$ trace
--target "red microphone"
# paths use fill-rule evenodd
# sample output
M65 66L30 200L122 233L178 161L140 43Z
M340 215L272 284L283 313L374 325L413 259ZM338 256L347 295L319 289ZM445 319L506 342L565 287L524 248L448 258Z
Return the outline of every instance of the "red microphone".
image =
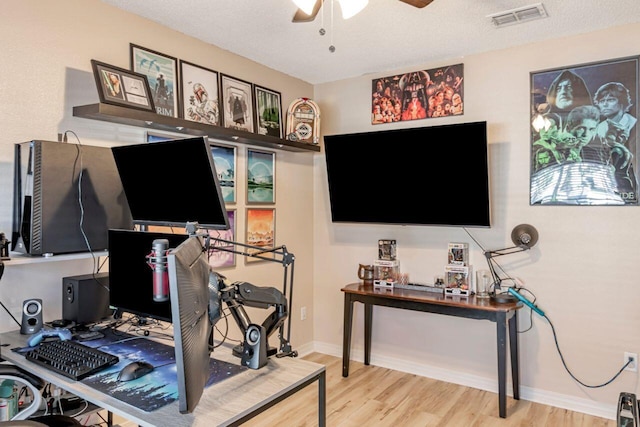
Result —
M146 257L148 260L147 264L153 269L153 300L156 302L163 302L169 300L169 284L167 260L167 254L169 247L169 241L166 239L155 239L152 244L152 251Z

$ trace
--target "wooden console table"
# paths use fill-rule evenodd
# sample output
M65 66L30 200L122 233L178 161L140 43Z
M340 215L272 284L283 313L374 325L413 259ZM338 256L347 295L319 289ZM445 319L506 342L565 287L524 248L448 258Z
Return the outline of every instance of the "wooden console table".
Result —
M395 288L391 289L374 287L361 282L346 285L343 289L344 296L343 378L349 375L349 367L353 309L354 302L360 302L364 304L364 317L365 335L364 364L369 366L370 362L372 327L372 314L374 305L419 311L482 320L488 320L496 323L499 396L499 414L501 418L506 418L507 342L507 328L509 333L511 367L512 371L513 398L519 401L519 381L518 342L517 329L518 325L516 311L522 307L521 303L507 303L497 304L489 299L481 299L474 296L466 297L457 297L447 296L437 293Z

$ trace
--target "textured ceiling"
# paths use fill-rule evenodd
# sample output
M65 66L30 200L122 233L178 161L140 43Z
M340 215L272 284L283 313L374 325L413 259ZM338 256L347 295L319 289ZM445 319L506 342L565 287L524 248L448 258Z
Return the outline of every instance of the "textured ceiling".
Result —
M500 28L494 27L487 15L536 4L528 0L435 0L427 7L418 9L397 0L370 0L364 11L347 21L343 20L337 1L331 15L331 0L327 0L314 22L293 24L291 20L297 9L291 0L101 0L106 3L138 15L313 84L321 83L418 65L439 63L472 54L601 29L640 21L640 0L546 0L542 2L547 13L547 18ZM327 30L325 36L320 35L320 28ZM335 52L330 52L330 45L335 45Z

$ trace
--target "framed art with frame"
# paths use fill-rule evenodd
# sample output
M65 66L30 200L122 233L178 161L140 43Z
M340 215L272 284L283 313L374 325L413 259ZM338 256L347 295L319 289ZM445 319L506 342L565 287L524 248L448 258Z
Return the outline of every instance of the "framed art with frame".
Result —
M246 202L252 204L271 204L275 203L275 153L248 149L247 152L247 195Z
M638 193L638 168L637 159L639 154L637 138L639 57L635 56L541 71L530 72L531 116L530 139L531 137L530 205L616 205L637 206L639 202Z
M94 76L98 91L100 102L115 105L119 105L149 111L155 111L153 100L149 84L147 78L144 74L134 72L111 65L92 59L91 62Z
M275 247L275 208L246 208L246 235L245 240L246 244L266 249L271 249ZM244 259L246 264L262 261L261 259L248 256ZM246 249L249 254L258 252L258 249ZM268 252L263 254L263 256L269 256Z
M180 60L180 116L186 120L203 123L216 126L220 125L219 88L219 72L186 61Z
M223 197L225 203L236 203L236 172L237 164L236 147L216 144L210 144L215 166Z
M221 98L223 114L222 125L226 128L230 128L243 131L254 132L254 121L252 90L252 83L229 76L221 73Z
M173 135L168 133L164 133L151 131L145 131L145 142L151 143L170 140L178 139L182 139L187 138L183 135Z
M225 247L230 249L234 249L234 245L228 245L223 242L212 240L209 252L209 265L214 268L221 268L234 267L236 264L236 258L234 253L220 250L216 250L216 247ZM209 230L209 235L214 238L218 238L228 241L234 242L236 234L236 209L232 209L227 211L230 228L227 230Z
M176 58L130 43L130 53L131 69L136 72L146 75L151 89L155 109L157 114L174 117L178 117L178 99L177 80L178 74Z
M259 86L254 84L254 97L256 101L256 119L257 133L264 135L268 135L280 138L283 138L284 130L282 120L282 111L281 96L280 92Z

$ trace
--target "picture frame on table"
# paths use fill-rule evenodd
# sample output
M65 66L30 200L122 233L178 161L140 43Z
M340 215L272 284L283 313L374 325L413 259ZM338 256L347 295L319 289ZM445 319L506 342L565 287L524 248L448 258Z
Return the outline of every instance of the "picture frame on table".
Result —
M130 44L130 63L132 71L146 75L152 94L156 114L173 117L178 117L178 101L179 97L178 82L178 65L177 58L131 43Z
M223 127L228 128L245 131L253 133L255 128L254 123L254 105L253 98L252 83L225 74L221 74L221 100L223 115L222 123Z
M275 204L275 161L276 157L275 152L270 152L247 149L246 192L246 200L247 204Z
M277 91L254 84L254 95L256 106L256 125L258 134L266 135L283 138L284 134L284 129L282 115L281 93Z
M209 265L214 268L224 268L235 267L236 263L236 258L235 253L222 250L216 250L216 248L223 248L234 249L234 245L214 240L211 240L211 245L209 251ZM235 242L237 217L236 216L236 209L229 209L227 212L230 228L227 230L209 230L209 235L213 238L222 239L231 242Z
M219 74L217 71L195 64L186 61L180 60L180 116L186 120L217 126L221 124L219 89Z
M224 203L236 203L236 197L237 191L236 187L237 155L237 150L235 146L230 146L213 143L210 146L223 197Z
M246 244L267 250L275 248L275 208L246 208L246 215L245 240ZM248 264L258 262L263 260L251 256L247 256L244 263ZM259 249L248 248L246 253L253 254L262 251ZM273 257L274 254L267 252L259 254L264 257Z
M118 105L148 111L155 112L155 109L150 87L147 78L144 74L134 72L93 59L92 58L91 64L98 92L100 102L113 105Z

